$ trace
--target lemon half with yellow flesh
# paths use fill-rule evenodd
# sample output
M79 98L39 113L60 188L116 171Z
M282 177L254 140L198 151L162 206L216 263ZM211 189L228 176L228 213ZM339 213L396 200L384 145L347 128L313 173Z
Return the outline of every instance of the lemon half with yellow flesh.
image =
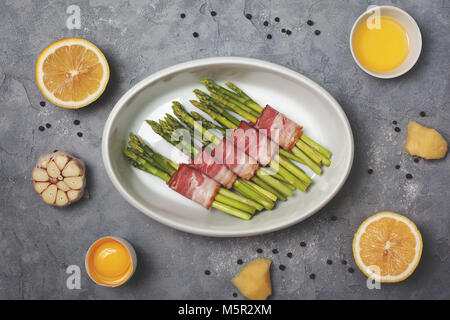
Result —
M381 282L398 282L406 279L414 272L420 260L422 252L423 244L421 235L415 224L407 218L401 215L391 212L381 212L370 217L363 222L355 234L353 241L353 253L355 261L361 271L368 277Z
M78 109L87 105L98 99L105 89L108 82L110 73L108 64L104 55L95 45L88 41L80 38L67 38L53 43L43 50L37 59L36 68L36 78L37 84L43 94L49 101L58 106L66 108Z

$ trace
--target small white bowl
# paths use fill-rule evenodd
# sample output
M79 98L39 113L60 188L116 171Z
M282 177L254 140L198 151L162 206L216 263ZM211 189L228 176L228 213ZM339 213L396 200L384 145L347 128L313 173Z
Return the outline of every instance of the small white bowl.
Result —
M364 71L372 76L385 79L394 78L404 74L414 66L420 55L422 47L422 39L419 27L416 22L408 13L401 9L393 6L369 6L365 12L358 17L352 28L350 36L350 47L353 58L359 67ZM375 10L380 10L380 16L385 16L396 20L404 27L408 35L409 41L409 53L404 62L399 66L393 70L382 72L377 72L366 69L358 60L355 55L353 48L353 41L354 33L358 28L366 19L368 17L375 13Z
M85 259L85 267L88 274L91 280L97 284L101 286L110 287L118 287L124 284L129 281L132 277L136 269L137 263L137 258L136 253L132 245L126 240L120 237L109 236L105 236L96 240L89 248L86 254ZM127 250L130 256L132 265L132 270L130 274L126 280L119 284L115 285L108 285L97 281L91 276L90 267L89 269L88 259L90 255L92 250L96 244L105 239L112 239L122 244Z

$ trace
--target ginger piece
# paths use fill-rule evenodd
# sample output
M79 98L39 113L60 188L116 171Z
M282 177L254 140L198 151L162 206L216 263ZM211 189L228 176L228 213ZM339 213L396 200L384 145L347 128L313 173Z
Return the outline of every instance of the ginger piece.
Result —
M35 190L47 204L63 207L68 205L78 200L82 197L86 183L84 174L85 170L84 163L67 152L58 151L54 153L47 153L41 156L32 172L33 185Z
M232 282L237 289L246 297L251 300L266 300L268 296L272 295L272 289L270 277L270 266L272 262L270 259L260 258L252 261L242 268L238 275L235 276L232 280Z
M447 141L443 138L441 134L434 129L423 126L413 120L408 123L408 133L406 141L404 148L405 151L414 156L418 156L427 159L439 159L445 157L447 150L448 146Z

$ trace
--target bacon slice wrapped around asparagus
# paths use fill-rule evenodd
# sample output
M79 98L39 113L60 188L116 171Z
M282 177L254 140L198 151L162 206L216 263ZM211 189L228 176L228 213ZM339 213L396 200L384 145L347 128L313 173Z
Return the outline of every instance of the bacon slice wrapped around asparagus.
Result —
M255 128L265 131L269 137L270 137L283 148L289 151L294 147L297 141L302 135L302 127L286 117L285 115L279 112L268 105L266 105L258 119L255 124Z
M220 184L200 172L190 165L186 164L180 164L178 169L171 177L167 184L172 189L189 199L193 200L209 210L220 188Z
M227 138L223 138L221 142L212 150L211 155L217 160L222 163L235 173L240 177L246 180L251 179L255 174L258 168L258 164L256 160L249 156L244 152L228 141Z
M201 152L198 153L191 162L191 166L192 166L209 177L213 179L221 184L225 187L229 189L233 186L237 178L236 174L235 174L223 164L218 163L211 155L209 151L204 146Z
M267 166L270 162L278 150L278 145L274 142L267 136L262 134L245 121L241 121L239 127L233 131L232 135L233 143L240 149L241 149L254 158L263 166Z

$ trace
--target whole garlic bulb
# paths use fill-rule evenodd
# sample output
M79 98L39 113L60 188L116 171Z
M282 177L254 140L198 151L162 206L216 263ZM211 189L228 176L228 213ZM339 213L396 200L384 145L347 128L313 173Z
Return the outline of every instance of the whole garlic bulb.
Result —
M63 207L77 201L82 197L86 183L85 176L85 166L83 161L64 151L60 151L53 153L48 153L44 154L39 158L35 167L32 172L32 178L34 182L34 189L47 204Z

